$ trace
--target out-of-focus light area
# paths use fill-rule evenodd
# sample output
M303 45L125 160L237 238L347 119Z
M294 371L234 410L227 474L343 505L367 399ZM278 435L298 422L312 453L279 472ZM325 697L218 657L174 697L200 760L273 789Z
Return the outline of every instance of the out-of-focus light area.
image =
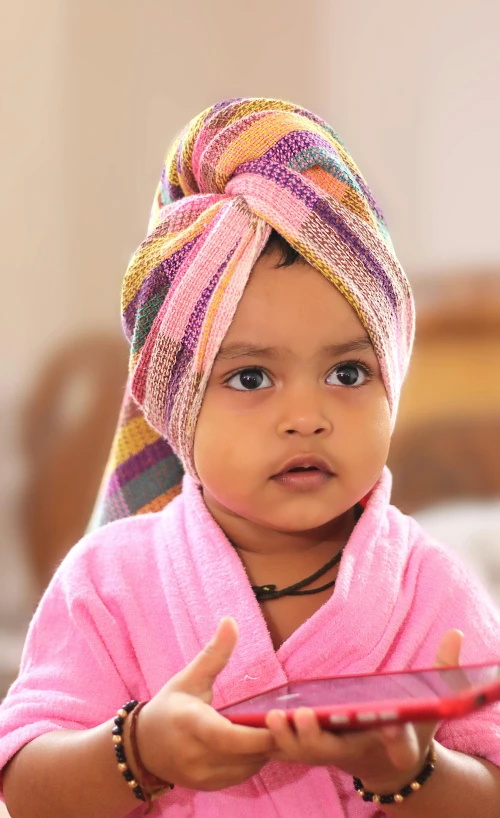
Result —
M1 109L2 348L0 507L0 695L15 674L28 619L55 566L84 532L109 449L126 376L127 354L120 327L120 289L129 256L142 239L165 150L184 123L212 103L233 96L267 96L292 100L322 115L340 134L383 207L398 255L415 289L418 311L416 352L403 398L390 462L394 475L394 501L465 556L500 603L500 146L500 4L492 0L422 0L417 5L399 1L269 0L174 3L169 0L85 0L25 0L3 5L0 31Z

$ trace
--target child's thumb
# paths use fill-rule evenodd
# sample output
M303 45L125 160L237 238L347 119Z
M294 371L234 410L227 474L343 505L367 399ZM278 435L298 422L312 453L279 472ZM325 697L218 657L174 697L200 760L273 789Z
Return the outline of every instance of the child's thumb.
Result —
M170 688L203 698L210 702L212 686L217 676L224 668L228 662L238 640L238 628L235 620L230 617L225 617L220 622L213 638L191 662L186 668L173 679Z
M435 659L435 667L442 668L457 666L460 664L460 654L463 638L463 632L457 629L451 629L444 634L438 646Z

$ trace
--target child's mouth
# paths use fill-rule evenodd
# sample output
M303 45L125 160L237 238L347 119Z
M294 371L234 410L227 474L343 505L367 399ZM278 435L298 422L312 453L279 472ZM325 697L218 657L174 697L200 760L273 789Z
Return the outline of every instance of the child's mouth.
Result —
M314 490L323 486L334 476L328 464L321 458L312 455L312 457L293 458L281 471L271 477L272 481L280 485L289 489L300 491L309 491Z

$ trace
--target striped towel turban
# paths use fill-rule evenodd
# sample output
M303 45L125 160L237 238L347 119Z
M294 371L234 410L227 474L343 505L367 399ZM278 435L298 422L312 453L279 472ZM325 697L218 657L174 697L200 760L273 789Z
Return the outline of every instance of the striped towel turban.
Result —
M194 434L205 389L216 354L229 327L251 271L274 228L305 259L338 288L353 307L369 335L379 362L393 419L410 354L414 328L413 302L407 280L395 255L381 211L365 181L335 132L317 116L293 104L269 99L235 99L216 104L193 119L176 140L166 158L150 218L147 237L133 256L125 276L122 299L124 329L131 346L129 377L123 406L93 523L99 524L136 513L160 510L179 490L184 469L196 479L193 451Z

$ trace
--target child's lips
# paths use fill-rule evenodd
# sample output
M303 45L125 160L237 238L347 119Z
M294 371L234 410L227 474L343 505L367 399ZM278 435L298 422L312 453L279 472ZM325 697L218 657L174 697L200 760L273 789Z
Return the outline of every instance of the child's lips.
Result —
M309 491L322 487L332 479L334 475L327 461L320 457L315 455L303 455L295 457L288 461L282 469L270 478L276 483L287 488L299 491Z
M333 474L318 470L312 470L310 471L291 471L276 475L271 479L276 483L286 488L303 492L315 490L322 487L331 480L335 476Z

